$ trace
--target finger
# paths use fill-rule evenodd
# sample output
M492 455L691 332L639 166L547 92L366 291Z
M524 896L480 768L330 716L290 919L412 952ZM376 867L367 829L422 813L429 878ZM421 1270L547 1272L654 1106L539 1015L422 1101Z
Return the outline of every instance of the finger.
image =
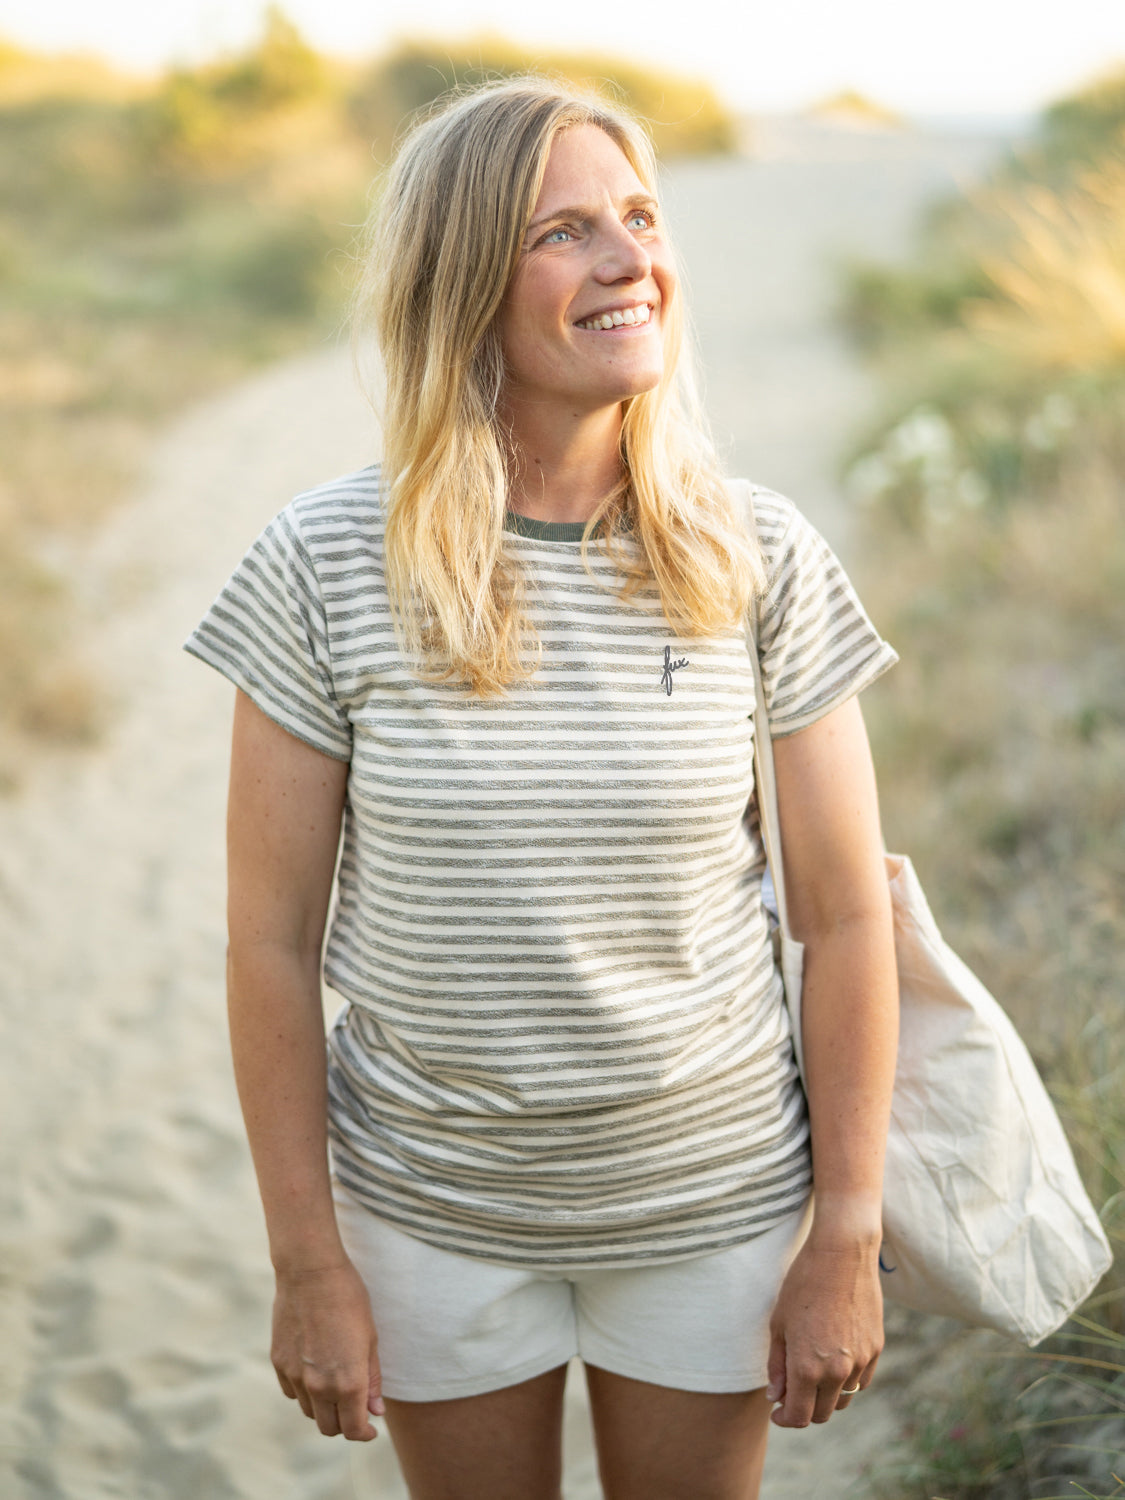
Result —
M862 1377L862 1371L851 1375L845 1382L837 1398L835 1407L837 1411L847 1409L851 1402L863 1390Z
M294 1385L295 1397L304 1415L310 1419L314 1418L314 1410L313 1401L304 1385Z
M771 1412L771 1421L776 1425L783 1427L803 1428L808 1426L813 1417L813 1413L816 1396L816 1389L790 1380L784 1401Z
M874 1379L879 1359L879 1354L876 1354L871 1360L859 1376L859 1382L862 1390L866 1390Z
M878 1354L862 1370L855 1372L846 1380L837 1400L836 1409L843 1410L847 1408L853 1399L864 1392L872 1382L878 1360Z
M330 1437L339 1435L341 1431L338 1408L335 1402L318 1399L314 1406L314 1414L317 1425L322 1434Z
M340 1431L346 1439L353 1441L369 1441L377 1435L368 1413L366 1388L361 1388L343 1395L337 1400L336 1409Z
M784 1337L780 1332L774 1332L771 1337L767 1369L769 1379L765 1389L766 1399L774 1403L784 1401L786 1385L786 1349Z
M811 1375L795 1367L791 1359L786 1368L784 1393L781 1404L771 1413L771 1419L777 1426L805 1428L813 1418L814 1408L818 1393L816 1381Z
M281 1370L275 1368L275 1372L281 1389L284 1395L291 1399L296 1399L296 1391L292 1382L284 1374Z
M812 1422L820 1424L827 1422L836 1409L844 1384L854 1382L844 1382L838 1377L828 1376L823 1384L818 1385L812 1413Z
M369 1377L367 1397L367 1409L372 1415L381 1416L385 1415L385 1407L382 1396L381 1375L381 1368L377 1353L377 1340L373 1338L369 1352Z

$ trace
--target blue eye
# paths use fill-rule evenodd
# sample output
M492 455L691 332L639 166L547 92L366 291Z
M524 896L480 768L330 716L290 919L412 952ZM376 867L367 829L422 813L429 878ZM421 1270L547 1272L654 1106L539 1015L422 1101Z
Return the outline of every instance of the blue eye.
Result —
M545 244L558 243L562 243L571 237L569 230L560 227L548 232L543 238L541 242Z
M627 222L633 225L638 225L642 228L650 228L654 227L655 221L654 215L647 211L638 209L631 214Z

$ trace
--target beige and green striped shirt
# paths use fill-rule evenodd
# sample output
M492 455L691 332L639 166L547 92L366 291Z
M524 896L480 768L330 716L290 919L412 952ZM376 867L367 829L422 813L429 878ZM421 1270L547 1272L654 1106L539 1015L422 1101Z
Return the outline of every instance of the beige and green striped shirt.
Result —
M380 472L372 467L298 497L257 540L188 644L289 732L350 765L343 848L325 961L326 981L347 1000L329 1039L330 1126L335 1173L373 1211L427 1242L501 1263L570 1268L671 1260L740 1242L772 1226L805 1200L810 1184L806 1118L760 893L764 860L751 805L754 686L744 637L682 639L669 630L654 586L621 602L615 566L592 546L588 572L579 556L581 528L513 520L505 544L522 569L543 654L536 675L495 702L418 680L398 651L383 580ZM827 545L786 499L758 489L753 502L769 580L761 611L760 647L774 735L801 730L865 686L893 662Z

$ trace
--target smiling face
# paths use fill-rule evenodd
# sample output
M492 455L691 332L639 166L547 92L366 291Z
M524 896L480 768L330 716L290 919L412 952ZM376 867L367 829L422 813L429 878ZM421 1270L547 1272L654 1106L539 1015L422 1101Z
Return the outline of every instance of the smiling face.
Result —
M676 290L672 260L657 220L657 204L616 142L595 125L568 127L555 138L519 262L498 318L505 363L505 400L511 412L527 404L557 406L568 418L612 407L659 384L664 370L663 317Z

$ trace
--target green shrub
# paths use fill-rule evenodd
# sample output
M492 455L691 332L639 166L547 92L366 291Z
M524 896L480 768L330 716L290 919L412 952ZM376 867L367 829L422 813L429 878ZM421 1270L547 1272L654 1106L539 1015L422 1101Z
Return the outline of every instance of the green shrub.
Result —
M152 96L137 108L135 119L136 134L157 166L221 170L239 162L265 119L324 97L331 88L331 76L323 59L309 47L276 5L266 10L263 36L258 44L238 57L193 69L176 69L169 73Z
M400 126L454 88L466 88L539 70L620 99L649 122L658 151L665 155L729 153L737 143L734 121L707 83L656 72L599 54L537 53L491 36L449 45L418 41L404 42L389 57L380 60L358 81L349 98L349 114L357 131L384 157L388 157Z
M1043 115L1039 137L1041 151L1050 168L1072 173L1074 168L1102 160L1113 151L1125 132L1125 67L1118 67L1075 93L1052 104Z

